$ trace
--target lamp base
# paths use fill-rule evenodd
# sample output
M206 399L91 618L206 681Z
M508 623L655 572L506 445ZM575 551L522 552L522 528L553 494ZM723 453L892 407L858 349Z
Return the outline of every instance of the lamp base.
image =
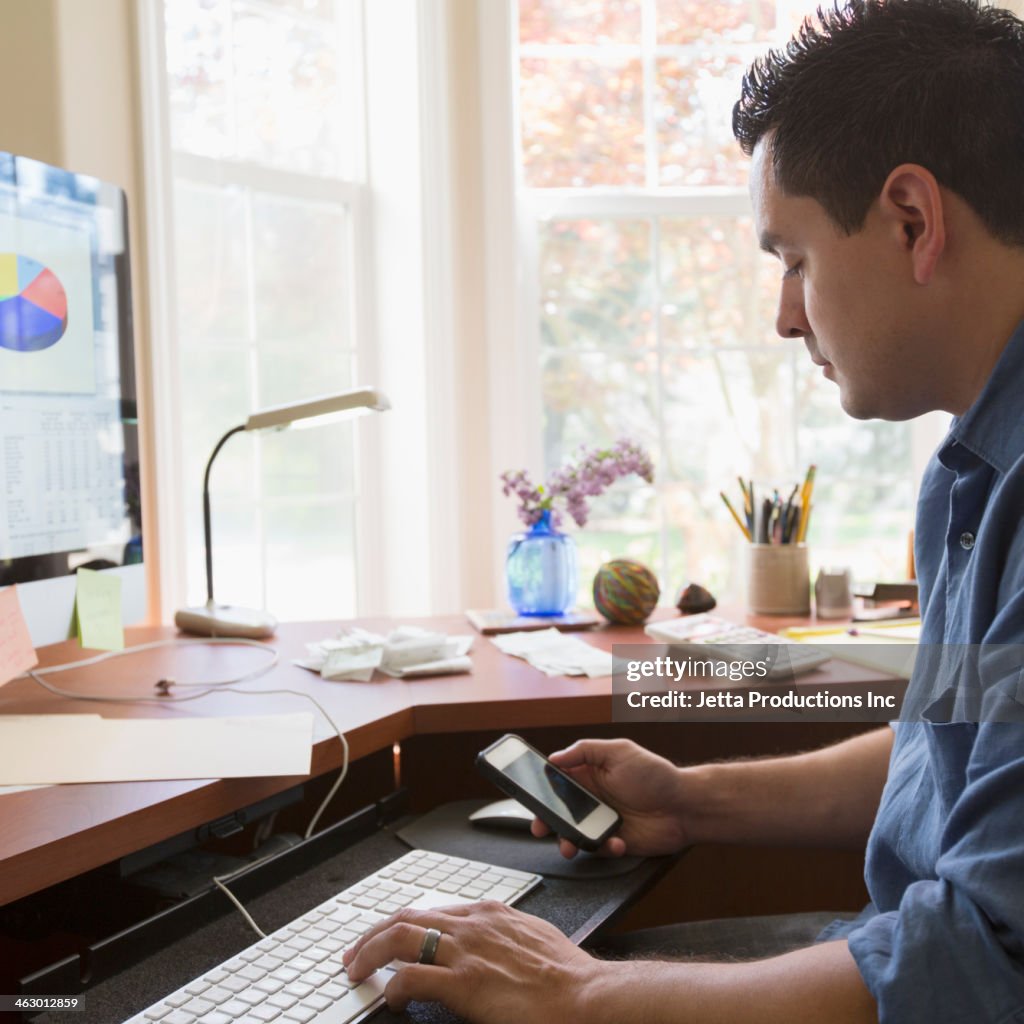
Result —
M277 623L275 618L264 611L217 604L210 602L203 606L180 609L175 613L175 625L184 632L213 637L236 637L252 639L264 639L274 635Z

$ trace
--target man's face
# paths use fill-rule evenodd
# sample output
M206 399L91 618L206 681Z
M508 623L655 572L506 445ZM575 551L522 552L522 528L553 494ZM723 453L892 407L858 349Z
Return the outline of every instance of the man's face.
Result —
M911 304L916 296L909 262L900 258L900 238L871 211L862 229L848 236L828 218L824 209L814 198L787 196L776 183L768 143L762 141L755 150L751 178L751 192L756 226L763 249L778 257L782 268L776 329L783 338L803 338L811 358L839 388L842 407L851 417L902 420L919 414L930 402L920 391L928 378L927 347Z

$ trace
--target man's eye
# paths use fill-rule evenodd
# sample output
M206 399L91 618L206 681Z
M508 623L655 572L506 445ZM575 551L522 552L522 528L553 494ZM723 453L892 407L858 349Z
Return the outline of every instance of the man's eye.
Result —
M786 279L791 278L795 276L799 276L802 268L802 262L798 262L791 267L784 269L783 278Z

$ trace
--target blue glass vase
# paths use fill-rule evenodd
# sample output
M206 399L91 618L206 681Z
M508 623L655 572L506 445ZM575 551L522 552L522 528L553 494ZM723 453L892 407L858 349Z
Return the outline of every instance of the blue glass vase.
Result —
M508 601L517 614L534 616L561 615L574 604L577 590L578 572L576 544L573 538L552 528L550 510L545 510L538 521L529 530L513 535L509 542L506 563L506 580Z

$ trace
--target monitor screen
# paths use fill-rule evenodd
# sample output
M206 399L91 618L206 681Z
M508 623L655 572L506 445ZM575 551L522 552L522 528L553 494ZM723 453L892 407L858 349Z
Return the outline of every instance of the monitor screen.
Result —
M93 178L0 152L0 483L0 585L17 584L37 644L66 637L73 603L73 575L79 567L113 570L142 564L142 541L138 443L126 204L123 190ZM32 585L60 580L58 591ZM32 620L40 613L54 620L46 625Z

